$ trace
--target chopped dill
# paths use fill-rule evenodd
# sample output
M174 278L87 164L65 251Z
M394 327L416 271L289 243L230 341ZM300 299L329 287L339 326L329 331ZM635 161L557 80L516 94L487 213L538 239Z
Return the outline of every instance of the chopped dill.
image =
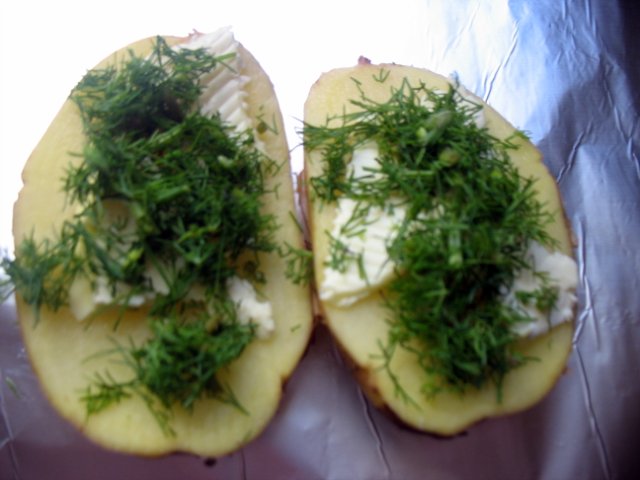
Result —
M70 94L82 118L86 143L83 152L76 152L82 160L69 166L62 183L70 205L79 207L76 215L62 225L56 237L38 243L30 236L17 245L15 260L4 258L1 262L16 290L36 312L36 319L43 307L54 311L69 304L69 287L77 278L85 278L94 289L99 280L105 281L115 304L124 304L135 295L150 297L149 318L152 337L141 345L119 345L111 352L132 369L132 378L125 381L116 380L107 372L97 372L81 397L90 416L135 394L142 398L165 433L173 433L168 422L174 404L190 410L199 398L214 397L243 409L228 387L218 380L217 373L241 354L254 337L253 327L236 322L235 308L226 296L226 280L239 273L256 282L265 280L258 261L260 253L281 251L273 238L277 225L274 216L261 211L266 189L265 178L276 172L279 166L257 149L251 130L238 133L217 114L209 117L200 114L196 104L201 92L200 75L215 68L226 68L226 56L216 57L202 49L173 49L158 36L150 56L143 58L130 54L120 65L89 71ZM146 273L152 268L166 288L158 290ZM204 291L204 297L189 297L195 286ZM261 118L258 127L264 131L275 128ZM302 261L306 255L295 252Z
M293 283L297 285L308 285L312 276L312 263L313 255L311 251L305 248L295 247L286 242L280 252L281 256L286 259L286 265L285 276Z
M475 118L482 107L462 97L453 85L445 92L431 90L423 84L412 85L406 80L397 88L391 88L388 101L377 102L367 97L360 82L356 81L361 96L350 101L356 112L329 117L324 125L304 125L303 140L306 151L318 151L323 172L309 180L317 202L328 204L344 198L358 203L344 233L357 235L365 227L368 209L385 206L391 200L407 209L405 217L388 243L387 254L396 266L396 276L384 290L384 303L388 311L389 336L380 346L380 358L402 398L408 398L390 365L393 354L399 347L411 352L425 373L423 391L428 396L443 390L460 392L490 384L500 387L507 372L528 361L512 347L517 338L511 326L530 319L501 301L502 294L512 283L518 271L533 268L526 260L527 245L533 240L549 247L553 242L545 228L552 217L536 197L532 180L522 177L509 159L509 152L516 147L512 137L501 141L475 122ZM356 177L348 174L347 165L355 148L373 141L378 147L377 167L371 169L371 175ZM340 239L330 236L327 267L344 271L348 262L357 261ZM541 290L529 294L530 300L548 308L556 301L551 288L545 283ZM373 80L383 84L388 76L381 72Z
M130 380L116 381L107 371L104 375L96 373L92 383L83 391L81 398L86 405L87 415L97 414L112 404L136 394L143 393L143 399L165 433L173 433L168 420L173 405L179 405L188 410L192 410L197 400L206 397L216 398L220 401L233 404L242 411L244 410L227 386L218 379L217 373L241 354L244 349L255 337L252 326L233 323L218 326L214 331L210 331L208 318L202 318L197 321L184 322L175 317L151 320L152 338L141 345L116 345L116 350L134 374Z

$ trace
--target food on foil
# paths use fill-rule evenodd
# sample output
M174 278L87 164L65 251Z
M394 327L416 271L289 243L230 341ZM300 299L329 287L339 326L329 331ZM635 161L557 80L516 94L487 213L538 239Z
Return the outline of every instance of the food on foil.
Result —
M195 33L186 38L150 38L131 44L108 57L79 82L27 162L23 174L24 185L14 208L15 259L2 261L16 289L18 313L26 347L45 394L59 413L95 442L110 449L148 456L180 451L216 457L239 448L259 435L277 410L284 383L305 351L312 325L309 288L295 271L308 257L295 216L287 146L279 107L270 80L254 58L226 28L210 34Z
M561 375L571 350L576 299L577 275L570 234L557 188L537 149L499 114L461 86L455 78L446 78L429 71L400 65L375 65L363 58L357 66L333 70L322 75L311 89L305 105L303 138L311 236L317 290L325 322L353 367L354 373L372 402L416 429L442 435L455 435L481 419L524 410L544 398Z

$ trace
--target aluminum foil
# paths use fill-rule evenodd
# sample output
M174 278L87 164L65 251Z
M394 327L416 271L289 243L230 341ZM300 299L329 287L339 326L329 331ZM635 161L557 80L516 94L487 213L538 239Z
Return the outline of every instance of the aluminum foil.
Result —
M0 307L0 479L211 479L483 479L639 479L640 467L635 441L640 424L640 243L640 109L639 8L631 1L505 0L357 2L326 1L317 3L239 2L231 9L197 6L186 0L178 18L191 22L182 32L183 23L162 22L152 14L128 41L151 34L186 34L192 28L211 31L223 21L234 26L238 38L256 55L274 82L288 126L289 145L297 145L303 101L310 85L326 69L354 64L361 53L376 62L396 61L458 76L462 84L486 100L537 144L558 183L575 237L580 276L579 307L572 354L565 373L547 398L527 412L482 422L455 438L443 439L409 430L375 409L361 393L326 330L320 324L301 363L287 385L279 412L262 436L243 449L222 459L206 459L180 453L154 459L117 454L93 445L55 413L42 396L22 344L11 300ZM67 2L57 2L52 19L62 22L73 13ZM9 238L11 199L3 205L2 238ZM20 185L17 174L1 178L3 191L17 191ZM294 171L301 169L301 148L291 151ZM25 159L3 159L3 166L20 163ZM85 69L96 63L108 50L98 53ZM10 142L12 134L4 130L2 143ZM8 251L13 247L5 240L0 247ZM14 21L2 13L3 22ZM18 71L10 68L2 76Z

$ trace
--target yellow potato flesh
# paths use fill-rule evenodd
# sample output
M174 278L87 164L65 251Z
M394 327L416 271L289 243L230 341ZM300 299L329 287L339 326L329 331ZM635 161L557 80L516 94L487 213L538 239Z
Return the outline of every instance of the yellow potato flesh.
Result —
M176 436L164 435L141 398L132 397L87 419L80 394L96 371L103 374L107 369L116 379L131 379L131 371L113 361L113 357L94 355L113 347L112 339L126 346L131 338L137 345L150 335L144 312L128 312L114 331L114 314L105 313L90 323L79 323L66 308L54 313L43 310L36 325L32 308L18 299L18 311L26 347L45 394L58 411L94 441L108 448L137 454L157 455L175 451L185 451L207 456L218 456L233 451L257 436L275 414L281 396L282 384L291 373L304 351L311 332L312 320L308 287L295 286L285 278L285 262L275 254L261 256L262 266L268 282L259 289L271 303L276 324L275 332L267 339L254 341L222 375L246 412L213 399L199 400L192 413L176 406L169 423ZM30 157L23 172L24 186L14 207L14 236L16 243L33 232L37 239L53 236L63 220L73 214L75 206L66 204L60 181L68 164L79 161L71 152L81 152L84 140L79 116L74 104L67 101ZM293 195L288 162L288 147L283 132L282 118L271 83L257 62L245 49L241 49L242 73L251 79L247 87L250 116L255 118L259 115L276 123L278 135L268 131L259 135L269 156L283 166L277 174L267 180L267 191L278 185L278 195L269 195L265 200L265 211L275 215L281 227L277 233L279 241L286 241L293 245L302 245L301 233L289 213L294 210ZM125 59L130 49L142 56L151 50L152 40L147 39L128 46L102 62L99 67Z
M496 387L487 387L480 390L470 390L463 395L444 393L428 399L420 390L428 379L415 360L416 356L398 348L389 367L413 402L408 402L399 395L389 375L381 366L379 342L387 343L389 310L382 307L379 295L373 295L349 307L338 307L327 302L322 304L325 322L345 353L354 364L355 374L374 403L380 407L385 406L407 424L418 429L445 435L456 434L480 419L522 410L539 401L552 387L564 369L571 347L573 328L572 323L566 323L553 329L550 333L533 340L522 341L517 347L524 355L536 357L540 361L532 361L508 374L504 381L502 400L497 402ZM396 65L359 65L352 68L339 69L323 74L311 90L305 106L305 123L313 125L326 125L327 119L355 110L349 101L360 97L360 88L374 101L383 102L389 99L391 87L398 88L405 78L415 87L423 81L428 88L444 91L449 89L449 80L426 70ZM559 250L571 256L571 242L556 184L544 165L537 149L526 140L518 140L519 148L510 155L522 176L535 178L537 193L555 215L555 220L547 230L558 242ZM310 193L311 238L313 246L316 285L322 285L324 264L329 250L328 232L332 230L335 208L322 203ZM494 110L486 105L484 112L487 127L497 138L505 138L514 133L514 128ZM305 152L305 173L308 178L322 175L322 159L319 151ZM383 83L379 82L381 68L389 78Z

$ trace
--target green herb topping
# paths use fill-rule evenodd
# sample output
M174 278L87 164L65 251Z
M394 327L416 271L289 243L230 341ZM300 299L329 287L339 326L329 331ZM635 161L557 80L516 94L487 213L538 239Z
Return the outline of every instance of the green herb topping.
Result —
M229 390L217 380L217 372L238 357L255 336L254 326L237 324L235 307L226 295L226 280L238 274L257 282L264 281L258 255L281 250L272 237L277 227L274 216L262 213L262 203L267 192L264 178L275 174L279 166L256 148L252 131L238 133L217 115L209 117L199 113L196 102L201 92L200 75L215 68L225 68L225 57L216 57L200 49L172 49L159 37L150 56L142 59L132 54L120 65L88 72L69 96L78 107L87 139L81 161L69 167L64 178L64 190L72 206L80 206L76 215L61 226L57 237L39 243L28 237L17 246L16 260L3 259L2 264L21 297L39 313L43 306L54 311L69 304L69 286L80 277L86 279L95 289L97 281L105 281L115 304L126 307L130 299L140 295L151 298L149 308L152 337L142 345L117 345L110 353L118 353L134 374L130 380L116 381L108 372L98 373L81 398L92 415L135 393L144 399L166 433L171 431L166 420L174 403L190 409L198 398L210 396L239 405ZM164 288L157 291L147 274L148 269L154 269ZM188 295L196 286L205 292L197 298Z
M529 241L535 241L548 246L554 243L544 228L552 218L535 195L532 180L523 178L509 159L509 151L516 148L513 137L503 140L494 137L474 120L482 107L462 97L453 85L447 92L432 91L423 84L411 85L406 79L399 88L390 90L390 99L381 103L368 98L360 85L360 97L351 101L357 112L330 117L325 125L304 125L304 142L306 150L320 152L323 172L309 181L317 201L328 203L347 197L356 201L356 208L342 231L347 235L360 235L365 230L369 210L374 207L389 208L401 205L407 212L388 243L387 253L396 266L396 276L384 290L385 304L389 312L390 337L380 344L386 369L397 347L411 351L426 374L423 390L428 395L444 389L461 392L493 382L499 388L506 373L527 360L512 347L517 338L511 327L516 323L531 320L521 312L504 304L500 299L511 285L518 271L532 268L526 257ZM355 149L373 141L378 147L377 168L370 168L370 175L356 177L348 172L347 165ZM328 267L340 271L350 262L360 261L339 238L330 237ZM542 289L532 294L536 301L551 298L545 278ZM404 394L395 374L389 371L400 393ZM375 80L383 84L389 75L381 75Z

